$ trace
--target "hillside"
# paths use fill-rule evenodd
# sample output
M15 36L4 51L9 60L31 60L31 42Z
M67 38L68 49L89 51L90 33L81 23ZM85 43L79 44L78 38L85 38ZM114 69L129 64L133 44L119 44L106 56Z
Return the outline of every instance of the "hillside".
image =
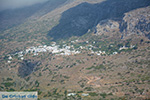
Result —
M10 18L5 17L3 18L2 16L0 27L2 27L1 31L0 29L1 34L0 35L1 41L0 54L6 54L10 52L15 52L16 50L17 49L22 49L25 47L34 45L39 44L47 43L50 39L46 37L50 29L55 26L59 23L59 19L60 19L62 13L68 9L72 8L72 7L76 6L81 3L86 1L90 3L95 3L103 1L101 0L80 0L71 0L64 2L64 3L53 10L48 12L41 16L41 12L42 13L44 13L44 9L49 9L46 7L52 7L47 5L50 5L47 3L39 5L34 5L30 8L34 8L34 6L38 6L36 7L40 9L34 9L37 11L25 19L24 15L23 18L21 17L23 20L20 19L21 20L14 21L20 16L15 16L9 19ZM19 15L23 15L21 13L22 13L21 9L15 9L18 10L21 12ZM14 25L14 24L18 24L14 27L10 27ZM6 14L2 14L1 16L7 15L8 17L8 14L4 15ZM28 7L26 8L21 8L27 10L28 8ZM20 24L16 23L18 22L23 22ZM13 11L8 11L14 14ZM43 7L41 8L39 7L43 5ZM37 18L38 13L40 16L38 17ZM56 2L57 1L51 0L54 2ZM50 4L51 6L51 2L50 0ZM7 23L3 23L6 21ZM9 24L9 21L10 22L12 23ZM24 21L26 19L28 20ZM56 6L55 4L54 6ZM12 14L11 16L13 16ZM14 48L15 50L13 50ZM6 13L7 11L5 12ZM15 22L12 22L13 21ZM10 25L7 25L8 24ZM8 34L10 35L7 35ZM6 50L8 51L5 51Z
M64 4L67 0L51 0L45 3L39 4L38 4L31 6L18 9L7 10L3 11L0 12L0 30L2 30L10 28L17 25L21 24L30 19L36 19L50 12L58 7L59 7Z
M0 91L38 91L39 100L114 100L150 100L150 23L150 0L81 0L49 0L48 2L34 5L23 8L0 12L0 83Z
M81 36L86 33L87 33L89 29L91 29L96 25L102 20L109 19L120 19L123 17L124 13L128 12L137 8L144 7L150 5L150 1L146 0L142 1L140 0L136 1L138 0L120 0L122 1L114 0L108 0L101 3L97 4L95 4L83 3L79 5L64 12L62 15L58 25L51 29L49 33L49 36L53 37L54 39L65 38L73 36Z

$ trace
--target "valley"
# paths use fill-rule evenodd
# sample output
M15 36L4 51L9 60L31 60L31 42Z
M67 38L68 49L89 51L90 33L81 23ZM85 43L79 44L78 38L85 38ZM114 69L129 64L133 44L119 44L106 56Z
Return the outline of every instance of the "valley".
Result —
M44 3L34 5L27 7L0 12L0 91L38 91L38 100L150 100L150 29L150 1L148 0L94 0L50 0Z

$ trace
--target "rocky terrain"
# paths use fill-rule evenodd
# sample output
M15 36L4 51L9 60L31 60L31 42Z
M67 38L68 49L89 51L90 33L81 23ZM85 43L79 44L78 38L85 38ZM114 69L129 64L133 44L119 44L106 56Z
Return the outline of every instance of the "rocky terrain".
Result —
M81 36L86 33L87 33L89 29L91 29L101 21L103 20L112 19L121 19L124 15L124 13L128 12L137 8L144 7L150 5L150 3L148 0L142 1L141 0L137 1L137 0L136 1L132 0L134 1L120 0L122 1L114 0L108 0L101 3L93 4L86 3L82 3L79 5L66 11L63 13L58 25L51 29L49 33L49 36L53 37L54 39L65 38L73 36ZM124 26L123 27L124 29Z
M23 23L28 20L31 19L35 19L39 18L44 15L50 12L58 7L62 6L67 0L51 0L47 2L43 4L44 3L40 4L37 4L33 6L25 7L20 9L16 9L1 11L0 14L1 18L0 16L0 30L5 30L5 29L13 27Z
M144 8L132 11L133 12L126 13L123 19L121 31L124 33L125 33L125 35L137 34L146 36L147 37L150 39L150 32L149 34L150 30L150 7L145 7L147 8Z
M150 24L150 7L145 7L147 8L143 8L131 11L132 12L125 13L123 18L121 19L123 20L118 19L114 19L108 20L110 19L100 21L100 22L96 27L95 33L99 35L103 34L108 35L108 34L111 35L108 33L112 33L116 31L116 32L119 31L122 33L122 38L128 36L135 34L137 34L143 36L147 36L145 37L149 38L149 34Z
M104 0L52 0L45 3L32 6L28 8L16 9L12 11L0 12L0 79L0 91L38 91L39 100L106 100L150 100L150 31L150 0ZM33 8L34 9L27 14L29 8ZM5 17L12 14L12 17ZM19 18L21 22L17 22Z

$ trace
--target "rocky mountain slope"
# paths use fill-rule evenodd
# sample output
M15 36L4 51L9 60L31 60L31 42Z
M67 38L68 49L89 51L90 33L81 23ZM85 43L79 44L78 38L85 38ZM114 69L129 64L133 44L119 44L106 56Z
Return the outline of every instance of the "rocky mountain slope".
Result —
M0 26L3 27L3 30L2 28L0 36L2 43L1 41L0 54L5 54L9 52L15 52L17 48L19 50L24 48L25 47L35 45L38 43L42 44L44 43L48 44L50 39L46 37L49 31L52 27L56 26L59 22L60 17L61 19L61 14L65 11L80 4L84 2L92 3L92 4L101 2L104 0L70 0L68 1L67 1L53 10L47 13L40 17L36 17L39 14L45 12L41 12L40 9L48 9L47 8L48 4L42 5L45 6L37 10L36 8L36 12L32 14L34 16L30 16L27 18L22 19L27 19L25 22L22 22L22 20L21 19L19 20L15 21L18 16L16 16L9 20L9 18L5 17L4 16L4 20L0 21L2 22ZM14 26L16 27L9 27L7 26L12 26L16 23L17 25ZM16 22L18 22L18 21L23 23L18 25ZM21 16L22 15L22 11L19 15ZM4 23L4 21L8 21L7 22L7 23ZM5 31L4 29L3 31L4 27L6 28ZM29 9L27 8L29 7L25 8L23 9ZM15 23L13 23L12 20L14 21ZM10 24L8 22L12 22ZM55 2L57 1L52 0ZM36 6L35 4L34 6ZM18 10L20 10L19 8ZM41 10L43 11L45 10ZM13 16L12 14L11 16ZM8 24L10 25L6 25ZM7 52L6 50L7 48ZM17 9L16 10L17 12ZM3 14L2 15L3 17ZM34 15L35 13L35 16ZM2 24L3 23L5 24Z
M0 91L38 91L38 96L39 100L50 100L48 99L56 100L111 100L149 100L150 98L150 48L150 1L148 0L74 0L52 0L44 4L40 4L32 6L33 10L34 11L28 12L28 8L24 8L7 12L7 11L2 15L8 16L8 14L13 15L12 18L8 17L1 17L2 22L0 22L1 31L0 36ZM20 11L25 11L24 14ZM22 15L27 14L27 17ZM9 22L11 23L5 23L5 21Z
M58 7L63 6L64 3L68 1L66 0L51 0L45 3L39 4L38 4L27 7L16 9L9 10L5 10L0 12L0 30L2 30L10 28L15 26L21 24L30 19L36 19L50 12Z
M126 13L123 19L122 25L121 28L122 30L121 31L126 34L125 35L125 36L127 35L136 34L143 35L149 38L150 40L150 6L145 8L144 8L132 11L133 12Z
M148 7L135 10L125 13L122 19L112 19L110 20L108 19L100 21L100 22L95 28L95 32L97 35L101 35L103 34L108 35L112 35L109 33L120 32L121 32L122 36L121 38L128 37L129 37L134 34L136 34L147 37L148 38L150 38L149 36L150 36L149 34L150 30L149 31L150 27L150 8L148 5Z
M75 7L68 10L63 13L59 22L59 24L52 29L50 30L49 35L55 39L63 38L63 37L65 38L73 36L81 36L86 33L87 33L89 29L91 29L96 25L102 20L109 19L120 19L123 17L124 13L128 12L137 8L144 7L150 5L150 1L148 0L141 1L141 0L121 0L122 1L114 0L108 0L101 3L97 4L95 4L83 3Z

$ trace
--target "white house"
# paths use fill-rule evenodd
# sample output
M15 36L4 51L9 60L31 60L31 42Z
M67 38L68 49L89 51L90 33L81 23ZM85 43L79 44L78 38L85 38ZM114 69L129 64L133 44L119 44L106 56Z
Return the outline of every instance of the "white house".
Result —
M24 60L24 58L22 57L19 59Z
M82 92L82 96L89 96L89 94L83 93Z
M11 60L12 60L12 57L10 55L8 59Z
M8 61L8 63L11 63L11 61Z
M128 49L128 47L122 46L124 47L120 47L119 50Z
M67 96L75 96L77 94L75 93L71 93L67 94Z
M113 52L114 55L119 53L117 53L117 52Z

